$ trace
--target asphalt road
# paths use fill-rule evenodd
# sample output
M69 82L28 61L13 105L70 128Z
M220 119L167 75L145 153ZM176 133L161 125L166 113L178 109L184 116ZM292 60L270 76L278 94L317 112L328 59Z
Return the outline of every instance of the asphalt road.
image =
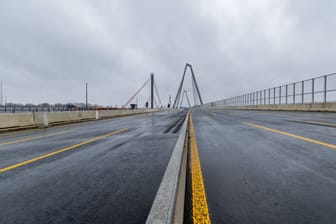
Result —
M315 223L331 224L336 223L336 114L321 113L249 111L217 110L199 110L193 110L193 117L208 203L212 223L225 223L229 224L258 223L317 224Z
M149 212L178 136L178 129L175 125L184 112L176 111L135 116L69 125L42 130L27 131L0 135L0 224L23 223L63 223L144 223Z

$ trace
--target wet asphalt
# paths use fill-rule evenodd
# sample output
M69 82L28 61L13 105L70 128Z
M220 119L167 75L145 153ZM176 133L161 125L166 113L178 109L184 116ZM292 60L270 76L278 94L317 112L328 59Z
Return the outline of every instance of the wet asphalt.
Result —
M296 224L332 224L336 223L336 150L325 146L293 138L243 124L242 122L247 122L336 145L336 127L330 127L303 123L307 121L336 123L336 113L275 112L265 111L243 111L194 109L192 114L194 123L207 197L212 223L243 224L249 223Z
M35 158L75 144L128 127L127 131L49 157L5 172L0 173L0 224L23 223L27 224L50 223L124 223L144 223L149 212L177 139L179 131L175 126L185 111L174 111L134 116L68 125L41 130L12 133L8 135L0 135L0 169L5 167Z

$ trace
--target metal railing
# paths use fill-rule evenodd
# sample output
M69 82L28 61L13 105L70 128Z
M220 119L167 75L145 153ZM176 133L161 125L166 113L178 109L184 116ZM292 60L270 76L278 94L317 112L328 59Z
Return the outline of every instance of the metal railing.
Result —
M336 102L336 73L326 75L317 77L276 87L270 88L249 93L238 96L216 101L208 103L204 106L216 107L217 106L245 106L268 105L294 104L315 103L327 103Z

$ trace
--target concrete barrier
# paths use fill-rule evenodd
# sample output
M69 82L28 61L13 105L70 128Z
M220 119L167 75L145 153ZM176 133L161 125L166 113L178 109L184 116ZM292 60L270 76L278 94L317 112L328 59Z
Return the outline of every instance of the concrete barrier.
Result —
M315 103L313 104L291 104L271 105L265 105L245 106L225 106L211 107L209 108L218 109L229 109L236 110L234 109L241 110L264 110L285 111L295 111L326 112L336 112L336 103Z
M18 114L14 114L16 115L14 116L11 114L0 114L0 128L16 127L25 126L29 126L34 125L34 122L33 117L31 113L22 113Z
M138 114L155 112L164 111L160 109L140 109L136 110L120 110L82 111L53 112L42 112L24 113L4 114L0 114L0 129L30 126L34 125L37 126L47 127L53 124L60 123L66 123L79 122L85 120L94 120L110 118L121 116L134 115Z
M95 119L95 111L68 111L66 112L41 112L33 113L34 121L35 125L42 125L47 126L51 123L68 122L75 122L77 121Z
M184 145L186 137L189 113L186 116L185 120L181 128L179 136L167 167L159 188L149 214L146 221L146 224L176 224L183 223L184 202L185 194L185 189L179 187L185 186L185 182L181 184L181 180L185 181L186 169L187 169L186 160L187 154L185 149L184 151ZM178 194L181 199L182 197L182 202L178 200ZM177 202L183 203L177 206ZM180 211L177 210L178 207ZM183 192L183 195L180 193Z
M147 113L163 111L162 109L138 109L136 110L112 110L110 111L106 110L98 111L98 119L110 118L113 117L122 116L133 115Z

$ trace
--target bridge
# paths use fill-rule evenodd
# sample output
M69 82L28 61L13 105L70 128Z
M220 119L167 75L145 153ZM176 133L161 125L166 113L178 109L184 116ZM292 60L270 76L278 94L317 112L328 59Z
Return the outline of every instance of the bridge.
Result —
M336 76L333 74L211 102L203 103L201 90L191 65L186 64L172 108L161 108L153 76L143 86L151 84L151 108L143 109L68 111L37 111L22 113L1 114L0 153L0 223L335 223L336 179L336 109L334 96ZM192 79L194 102L183 88L185 78L190 72ZM181 108L183 100L188 103L189 108ZM127 103L134 101L136 93Z

